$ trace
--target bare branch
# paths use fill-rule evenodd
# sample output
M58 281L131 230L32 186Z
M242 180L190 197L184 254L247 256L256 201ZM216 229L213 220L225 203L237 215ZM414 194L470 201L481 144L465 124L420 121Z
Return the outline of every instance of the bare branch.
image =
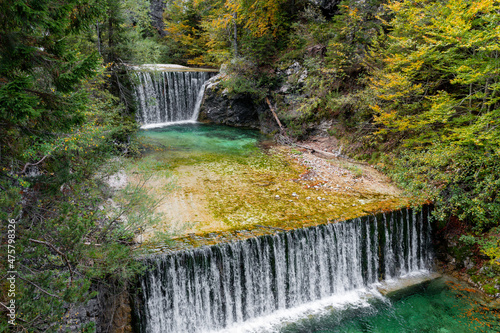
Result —
M35 163L26 163L26 164L23 169L20 173L20 174L24 174L29 166L35 166L41 163L49 156L51 155L49 154L48 154L43 157L42 158L42 159Z
M273 106L271 105L270 101L267 96L266 99L266 101L276 121L280 128L281 132L284 132L284 129L275 111Z
M69 262L65 254L63 253L52 244L48 242L39 240L29 239L29 241L36 243L45 245L53 250L61 256L64 260L70 272L70 281L68 282L68 286L72 283L73 279L74 271L73 271Z
M33 282L26 279L25 279L19 275L16 277L18 277L22 280L29 283L30 284L34 286L38 289L44 293L49 296L54 297L58 299L62 299L59 296L52 294L47 291Z

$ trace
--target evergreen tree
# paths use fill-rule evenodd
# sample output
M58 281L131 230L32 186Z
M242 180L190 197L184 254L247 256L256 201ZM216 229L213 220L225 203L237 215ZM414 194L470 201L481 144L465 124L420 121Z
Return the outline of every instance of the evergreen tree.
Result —
M0 264L3 278L6 271L15 271L15 297L9 296L9 284L0 285L0 330L56 332L64 322L64 317L73 305L85 301L94 295L90 289L92 282L113 278L125 281L131 277L135 263L128 243L137 228L136 222L125 225L119 223L118 214L110 214L98 207L110 196L102 179L106 172L100 168L107 159L120 150L136 127L133 119L123 111L116 99L105 90L106 67L102 66L95 39L96 22L103 22L107 11L111 10L108 4L95 0L28 0L0 1L0 218L2 222L1 256L13 248L7 236L7 221L15 221L15 252L10 252L16 259ZM7 323L7 305L13 298L16 302L16 327ZM140 191L135 191L135 197L116 198L124 205L139 207ZM113 48L117 43L111 32L109 40Z

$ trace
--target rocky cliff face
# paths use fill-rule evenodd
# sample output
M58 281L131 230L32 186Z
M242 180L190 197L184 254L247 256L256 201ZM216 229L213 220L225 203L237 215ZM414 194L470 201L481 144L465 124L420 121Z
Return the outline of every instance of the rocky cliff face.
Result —
M259 129L265 133L269 133L277 129L277 125L273 124L273 120L270 118L271 114L266 104L261 102L255 102L255 99L249 95L228 96L221 83L226 74L219 74L208 81L203 102L201 106L199 120L232 126L245 127L249 127Z
M113 286L111 283L108 287L103 285L94 286L94 291L98 292L97 296L91 299L87 303L74 306L68 303L68 312L61 321L61 328L58 332L78 332L92 328L90 331L97 333L132 333L132 311L130 301L129 289L125 287L119 288L119 292L113 290Z

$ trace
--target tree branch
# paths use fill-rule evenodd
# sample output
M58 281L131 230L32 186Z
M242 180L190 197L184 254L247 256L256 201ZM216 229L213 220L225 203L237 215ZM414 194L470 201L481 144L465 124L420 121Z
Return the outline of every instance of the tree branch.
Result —
M48 154L43 157L42 158L42 159L35 163L28 163L30 162L26 163L26 164L23 169L20 173L20 174L24 174L25 173L27 168L30 166L35 166L39 164L45 160L49 155L50 157L50 154Z
M49 296L54 297L58 299L62 299L59 296L52 294L47 291L33 282L26 279L25 279L19 275L16 276L18 277L22 280L29 283L37 288L44 293Z
M52 244L48 242L44 241L35 240L33 239L29 239L29 241L36 243L45 245L53 250L61 256L64 260L70 272L70 280L68 283L68 288L71 283L72 283L73 279L74 271L73 271L69 262L65 254L63 253L59 250Z
M282 133L284 132L284 129L279 119L276 114L274 109L270 102L268 97L266 97L266 101L275 119L279 126Z

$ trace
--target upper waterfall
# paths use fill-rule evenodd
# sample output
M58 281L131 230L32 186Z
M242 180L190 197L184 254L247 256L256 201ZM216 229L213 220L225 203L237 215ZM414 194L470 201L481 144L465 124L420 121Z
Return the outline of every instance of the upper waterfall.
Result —
M208 71L194 71L186 67L181 66L169 67L161 67L161 65L146 65L146 67L140 66L134 67L135 71L134 76L135 96L137 104L137 112L136 116L139 123L145 128L157 127L175 123L190 122L196 122L206 82L213 75Z

